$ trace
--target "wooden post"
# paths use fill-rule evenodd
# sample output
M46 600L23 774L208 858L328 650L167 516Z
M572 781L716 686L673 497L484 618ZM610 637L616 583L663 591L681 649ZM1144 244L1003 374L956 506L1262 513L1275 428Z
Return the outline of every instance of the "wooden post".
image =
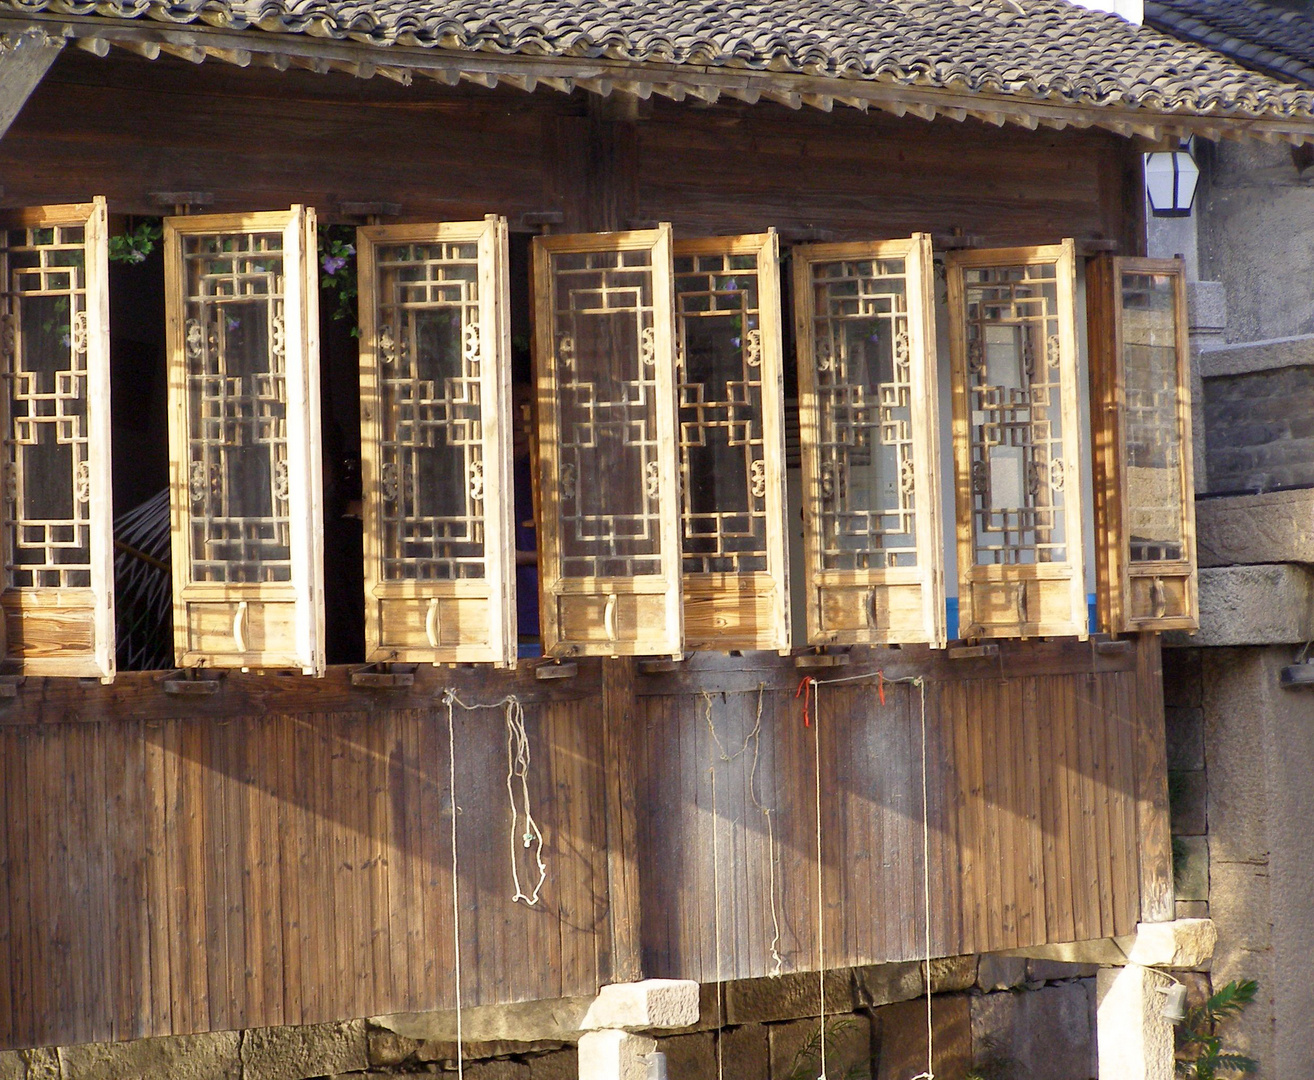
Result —
M0 40L0 139L5 134L64 46L63 38L52 38L39 27L31 27L14 33L5 34Z
M1144 922L1162 922L1174 919L1175 911L1166 763L1166 741L1160 643L1158 634L1144 633L1136 638L1136 684L1137 690L1136 729L1136 792L1140 902L1140 919Z
M602 695L606 797L606 827L610 944L611 948L610 965L600 965L601 971L610 973L610 982L632 982L642 980L640 884L637 859L636 770L636 746L632 733L635 715L634 660L628 656L603 659Z

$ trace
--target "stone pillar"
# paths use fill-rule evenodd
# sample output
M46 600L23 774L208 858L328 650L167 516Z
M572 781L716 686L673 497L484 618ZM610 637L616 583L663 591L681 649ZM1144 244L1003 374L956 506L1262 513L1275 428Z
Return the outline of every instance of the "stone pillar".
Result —
M639 1032L690 1027L699 1020L699 985L694 981L653 979L639 982L605 986L590 1006L580 1027L584 1032L579 1041L579 1080L648 1080L648 1056L656 1050L656 1040Z
M1174 1042L1172 1025L1160 1015L1164 996L1157 991L1170 985L1169 978L1152 969L1130 963L1121 968L1102 968L1097 974L1097 1027L1099 1080L1174 1080Z

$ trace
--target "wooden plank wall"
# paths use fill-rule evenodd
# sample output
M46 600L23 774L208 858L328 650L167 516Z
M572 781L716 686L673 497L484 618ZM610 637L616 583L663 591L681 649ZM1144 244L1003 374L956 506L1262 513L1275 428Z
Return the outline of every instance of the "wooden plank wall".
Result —
M187 719L178 718L0 724L0 1045L7 1047L127 1039L151 1035L317 1022L350 1017L449 1008L455 1003L447 713L435 696L428 707ZM606 977L606 861L597 672L573 693L526 703L525 719L532 750L531 794L550 872L537 907L512 903L506 731L502 710L454 711L464 1003L590 995ZM496 701L516 683L499 677L485 694L477 685L462 688L463 700ZM527 892L537 879L530 854L522 851L520 879Z
M1161 706L1140 689L1157 671L1157 641L1144 639L1138 655L1098 656L1090 645L1067 643L1048 657L1005 649L1006 660L914 662L911 650L854 650L855 664L817 677L806 722L796 674L783 683L780 666L684 674L639 685L644 813L640 837L645 974L708 981L759 977L774 972L773 939L784 972L815 969L819 961L817 905L820 888L826 966L861 965L924 956L924 852L929 853L931 953L939 957L1131 933L1142 916L1162 919L1164 889L1170 898ZM922 686L885 681L883 691L878 677L826 684L880 669L891 679L925 674L928 815L922 813Z

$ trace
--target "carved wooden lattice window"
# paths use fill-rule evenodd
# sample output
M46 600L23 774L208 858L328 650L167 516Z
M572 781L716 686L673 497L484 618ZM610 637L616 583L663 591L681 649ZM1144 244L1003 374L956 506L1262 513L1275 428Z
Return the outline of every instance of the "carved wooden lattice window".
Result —
M674 247L682 515L685 642L691 648L746 649L788 649L789 611L785 525L783 405L778 238L771 234L678 242Z
M536 238L534 248L539 430L539 499L541 515L541 625L546 651L553 655L679 653L682 649L681 550L675 421L672 250L669 225L650 231Z
M966 638L1087 634L1083 554L1078 377L1074 303L1075 253L1072 241L1058 246L950 253L947 262L952 338L961 633Z
M793 249L804 487L807 623L809 643L943 642L945 635L936 428L935 339L930 238L922 233L904 241L802 246Z
M1179 260L1100 258L1088 270L1089 322L1095 373L1095 478L1100 620L1111 632L1198 628L1188 339L1184 270Z
M5 507L3 608L7 658L31 675L114 676L113 553L110 460L107 222L104 199L92 203L8 211L0 216L0 352L6 382L4 432Z
M506 220L492 217L483 222L374 227L358 230L362 379L362 411L367 658L371 661L513 662L516 654L513 492L510 481L510 365Z
M293 667L315 674L323 670L322 543L318 406L318 301L314 210L294 206L291 211L165 219L166 297L169 329L175 645L178 662L185 666Z

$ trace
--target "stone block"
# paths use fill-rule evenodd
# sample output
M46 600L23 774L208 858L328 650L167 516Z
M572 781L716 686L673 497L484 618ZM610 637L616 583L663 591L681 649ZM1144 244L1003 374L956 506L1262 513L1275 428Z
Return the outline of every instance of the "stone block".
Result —
M1199 575L1200 629L1190 642L1197 646L1217 646L1303 643L1311 637L1312 622L1310 616L1313 577L1309 569L1294 563L1258 566L1232 566L1201 569Z
M1027 962L1027 982L1045 983L1084 978L1094 978L1098 970L1098 966L1093 964L1071 963L1045 959L1032 959Z
M1314 335L1305 334L1287 337L1262 340L1202 349L1199 354L1199 362L1203 378L1219 378L1282 369L1314 366Z
M698 1032L689 1034L658 1038L656 1049L666 1055L668 1076L673 1080L687 1077L691 1080L715 1080L717 1056L714 1032Z
M1314 563L1314 490L1303 489L1200 500L1196 508L1198 558L1201 567L1270 563Z
M736 1080L770 1080L770 1045L768 1027L760 1024L748 1024L726 1029L721 1034L721 1046L725 1075Z
M61 1070L58 1051L55 1047L28 1049L21 1052L27 1066L26 1080L61 1080Z
M234 1031L154 1038L117 1043L88 1044L58 1048L60 1076L65 1080L127 1080L134 1077L143 1080L238 1080L243 1076L239 1034ZM331 1067L320 1070L320 1074L341 1071ZM360 1067L364 1068L363 1054Z
M1207 790L1206 776L1203 770L1191 770L1185 771L1171 770L1168 777L1171 817L1171 832L1176 835L1201 835L1207 832L1207 816L1206 812Z
M1004 956L985 954L980 959L976 984L983 991L1005 990L1022 985L1027 979L1027 959L1016 956Z
M854 969L857 999L862 1006L874 1007L911 999L924 993L923 965L916 962L906 962L871 966ZM933 978L936 961L932 961Z
M699 983L689 980L651 979L633 983L614 984L602 987L583 1019L580 1030L641 1030L685 1027L699 1021Z
M28 1064L23 1054L18 1051L1 1051L0 1056L0 1080L27 1080L28 1074Z
M1208 901L1193 901L1177 900L1175 904L1175 919L1207 918L1211 917Z
M930 986L932 994L948 993L965 990L971 987L976 983L978 975L978 963L975 955L945 957L932 959L929 966Z
M531 1080L530 1067L523 1062L504 1059L483 1061L464 1064L463 1071L467 1080Z
M973 1058L978 1065L1009 1069L1008 1075L1025 1076L1032 1080L1086 1080L1094 1074L1096 1063L1094 1031L1094 979L1088 978L1041 987L1037 990L1012 993L990 993L971 998L971 1037Z
M646 1080L647 1070L646 1056L656 1050L656 1043L652 1038L616 1030L588 1031L581 1036L578 1047L579 1080Z
M560 1050L528 1057L524 1060L529 1067L529 1080L579 1080L579 1060L576 1048L570 1047Z
M1198 707L1202 704L1202 660L1200 650L1192 648L1165 650L1162 658L1164 695L1167 706L1181 708Z
M1175 836L1173 840L1174 890L1176 898L1184 900L1207 901L1209 897L1210 866L1207 836Z
M1157 989L1169 985L1168 977L1135 964L1129 964L1121 969L1102 969L1097 976L1097 1025L1099 1080L1173 1080L1175 1071L1173 1027L1160 1015L1163 999Z
M463 1057L467 1061L557 1050L564 1046L563 1042L552 1040L515 1041L508 1040L463 1042ZM457 1056L456 1042L447 1040L424 1040L417 1044L414 1053L415 1059L421 1062L444 1061L455 1061Z
M816 973L792 973L776 977L739 981L725 986L726 1022L732 1025L756 1022L770 1022L818 1016L820 1009L820 988ZM847 969L827 971L824 982L827 1014L850 1013L856 1006L854 980Z
M1167 765L1169 769L1182 771L1204 769L1203 710L1198 707L1170 707L1165 708ZM1164 650L1165 657L1180 650Z
M1135 942L1128 954L1129 963L1145 966L1156 966L1174 968L1195 968L1206 964L1213 955L1218 939L1218 932L1210 919L1183 919L1170 922L1138 924Z
M353 1020L308 1026L255 1029L243 1033L241 1048L242 1080L303 1080L328 1074L362 1071L368 1067L368 1042L365 1020Z
M906 1080L925 1071L927 1064L927 1019L925 1003L925 999L888 1005L874 1012L874 1028L878 1049L878 1066L875 1080ZM937 1077L957 1077L963 1075L971 1063L971 1033L969 1000L966 994L941 995L932 999L933 1071Z
M412 1056L421 1045L419 1041L407 1038L389 1030L373 1027L368 1030L367 1041L367 1051L368 1061L371 1066L390 1067L398 1065Z
M770 1072L771 1078L786 1078L799 1068L804 1070L803 1075L813 1076L819 1073L819 1042L820 1018L811 1018L766 1025L769 1034ZM842 1076L850 1070L868 1070L872 1059L872 1020L867 1014L850 1014L826 1017L826 1053L828 1074L833 1077Z
M1187 296L1190 333L1195 334L1223 331L1227 324L1227 297L1225 285L1221 282L1211 281L1193 281L1187 283Z

